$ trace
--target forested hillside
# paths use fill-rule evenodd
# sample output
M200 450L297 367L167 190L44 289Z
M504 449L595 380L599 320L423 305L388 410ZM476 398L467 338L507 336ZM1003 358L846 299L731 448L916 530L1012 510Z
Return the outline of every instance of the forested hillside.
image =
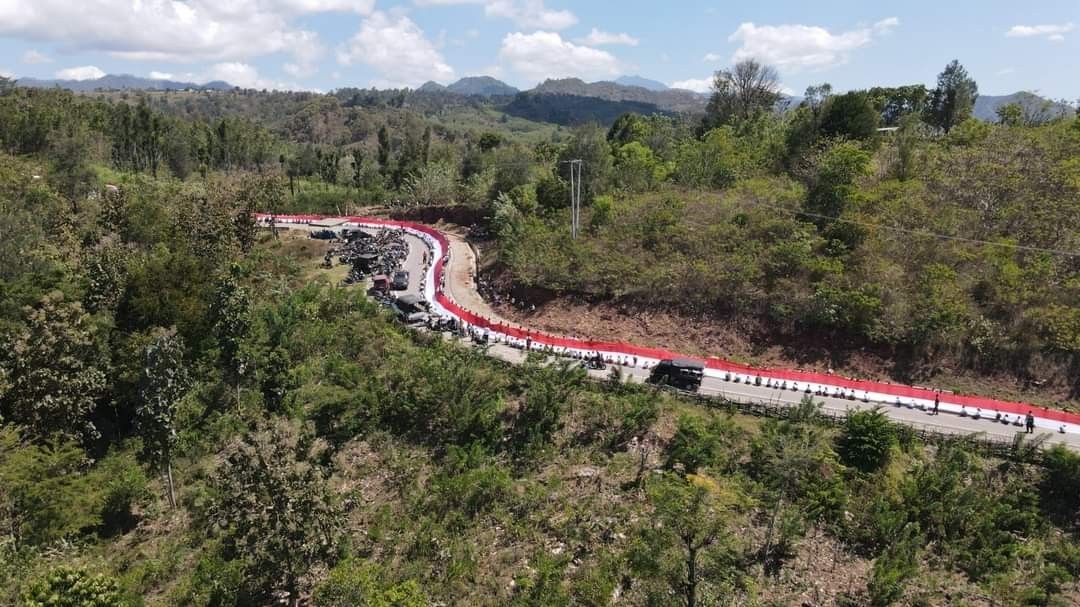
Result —
M756 339L816 341L875 352L900 375L931 376L946 364L976 380L1005 373L1045 398L1074 397L1080 354L1080 198L1080 124L1069 118L1042 124L1006 109L997 124L969 120L974 84L951 65L938 91L887 89L833 95L821 86L792 114L775 115L775 89L719 90L705 118L623 115L610 129L518 122L488 107L402 108L395 93L349 91L333 96L247 92L87 95L0 85L0 583L0 605L48 606L797 605L1072 605L1080 601L1080 455L1020 441L1010 453L990 455L964 439L929 443L872 410L830 424L810 399L783 418L753 417L641 386L589 381L578 367L531 364L513 369L467 346L403 329L358 289L342 288L319 267L327 245L299 234L256 229L254 211L389 212L476 217L488 268L505 286L553 298L577 297L709 323L735 321ZM583 237L569 240L565 160L583 159ZM876 127L891 120L901 128L883 136Z

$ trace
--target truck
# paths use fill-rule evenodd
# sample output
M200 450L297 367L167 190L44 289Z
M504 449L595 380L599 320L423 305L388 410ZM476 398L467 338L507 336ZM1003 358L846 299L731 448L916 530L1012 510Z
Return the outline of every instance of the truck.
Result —
M670 386L677 389L691 392L695 392L699 389L704 377L704 365L699 362L687 359L666 359L661 361L652 370L647 381L652 384L664 386Z

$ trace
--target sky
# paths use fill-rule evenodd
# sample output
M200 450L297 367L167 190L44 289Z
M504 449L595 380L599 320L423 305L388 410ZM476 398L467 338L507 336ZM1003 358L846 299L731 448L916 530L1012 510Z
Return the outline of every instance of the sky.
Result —
M111 73L199 82L222 80L242 87L325 91L345 87L416 87L429 80L448 84L464 76L490 75L525 90L548 78L578 77L591 82L636 74L682 88L705 91L714 72L750 56L777 68L786 93L799 94L809 85L827 82L839 91L879 85L931 84L947 62L959 58L985 94L1008 94L1024 89L1057 99L1080 99L1080 0L1043 0L1034 4L1009 0L909 0L900 4L847 0L745 2L689 0L129 0L0 0L0 76L87 79Z

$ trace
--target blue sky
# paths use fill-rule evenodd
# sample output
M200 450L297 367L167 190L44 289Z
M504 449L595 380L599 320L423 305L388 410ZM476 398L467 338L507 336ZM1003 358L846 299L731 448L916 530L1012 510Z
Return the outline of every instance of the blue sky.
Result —
M904 3L871 3L863 1L774 2L597 0L185 0L0 0L0 73L17 76L90 78L105 73L126 73L204 82L215 78L250 87L327 90L345 86L416 86L431 79L445 84L464 76L488 74L525 89L546 78L574 76L594 81L632 73L688 88L704 89L712 72L746 56L778 66L785 89L798 94L809 85L829 81L838 91L884 84L931 83L948 60L959 58L987 95L1032 90L1053 98L1080 98L1080 0L1047 0L1034 4L996 0L977 2L911 0Z

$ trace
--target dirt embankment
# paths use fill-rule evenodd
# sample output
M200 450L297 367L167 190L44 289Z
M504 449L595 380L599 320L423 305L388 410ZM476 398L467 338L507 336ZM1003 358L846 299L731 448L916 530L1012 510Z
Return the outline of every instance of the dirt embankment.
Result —
M1067 378L1059 377L1040 382L1024 382L1010 374L987 375L959 367L943 360L913 368L886 351L829 342L826 336L781 336L755 321L734 321L688 316L675 311L640 307L605 301L593 301L573 295L556 295L544 290L520 288L494 261L490 248L478 245L480 273L501 297L501 302L493 301L492 292L485 293L485 299L500 316L514 323L551 333L625 342L668 349L694 356L713 356L757 366L832 372L843 376L920 385L958 392L1033 403L1068 410L1080 410L1080 402L1070 398Z

